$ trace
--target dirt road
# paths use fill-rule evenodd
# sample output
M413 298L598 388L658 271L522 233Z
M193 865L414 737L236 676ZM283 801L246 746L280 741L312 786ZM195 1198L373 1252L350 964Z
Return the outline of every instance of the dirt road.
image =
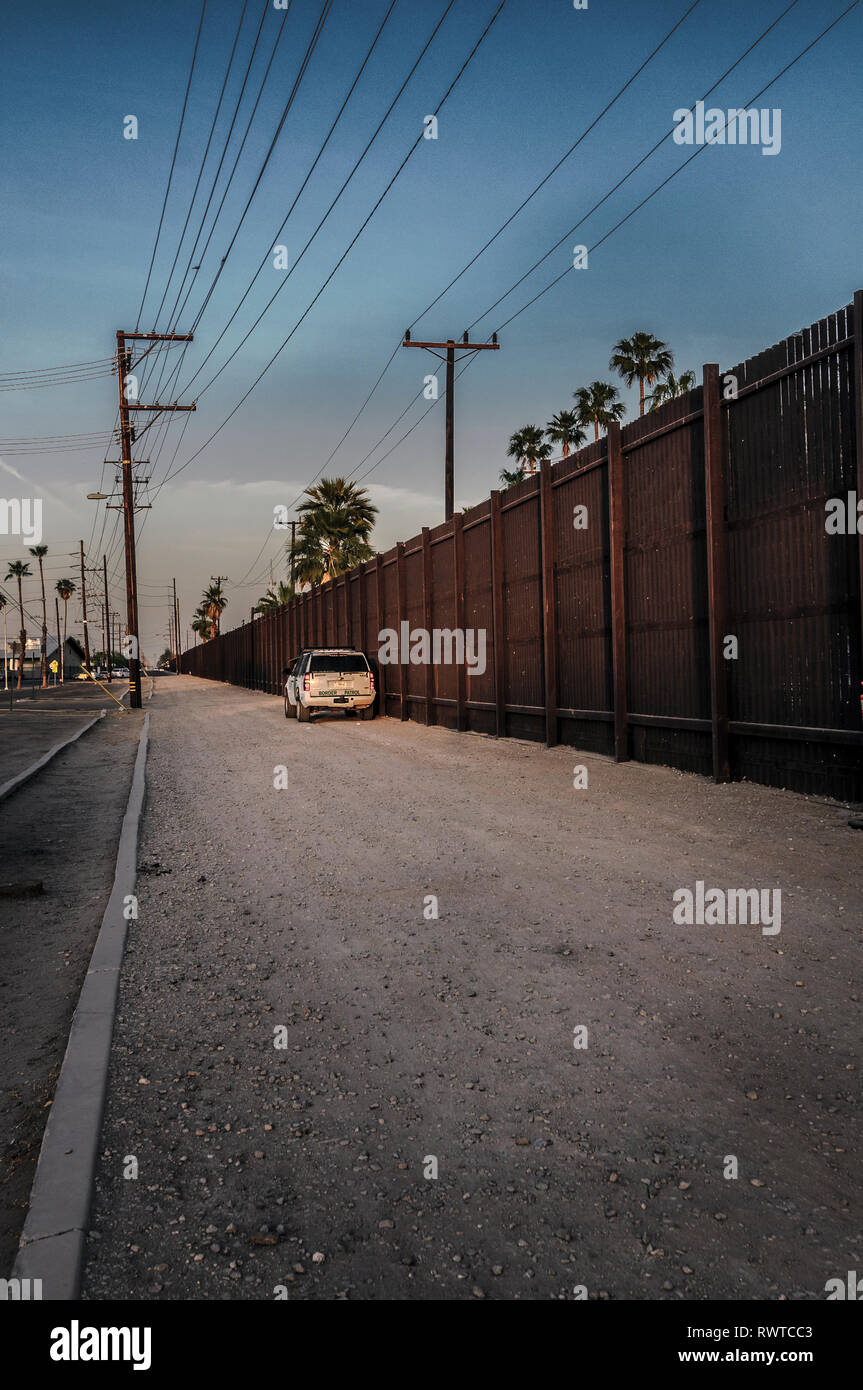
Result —
M186 678L160 682L152 707L148 802L140 848L139 917L130 927L85 1285L86 1298L564 1298L661 1299L823 1299L825 1280L863 1266L860 1163L860 840L842 808L751 785L717 786L675 771L379 720L369 724L338 717L306 727L285 720L274 698ZM673 893L700 880L710 887L782 889L781 931L673 923ZM587 768L588 787L573 787L574 765Z

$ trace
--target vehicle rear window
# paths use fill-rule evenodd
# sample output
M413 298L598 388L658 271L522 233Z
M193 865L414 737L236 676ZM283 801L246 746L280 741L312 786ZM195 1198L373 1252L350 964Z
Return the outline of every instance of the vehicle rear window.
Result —
M332 673L367 673L368 667L366 660L361 654L353 654L347 653L342 655L335 654L323 655L315 655L311 658L310 671L315 674Z

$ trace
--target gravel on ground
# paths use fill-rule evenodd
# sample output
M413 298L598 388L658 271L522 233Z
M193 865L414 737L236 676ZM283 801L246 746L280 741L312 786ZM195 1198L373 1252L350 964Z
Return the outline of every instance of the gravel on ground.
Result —
M716 785L691 774L513 741L498 741L388 720L285 721L278 699L187 677L161 685L152 707L148 800L139 852L139 918L130 924L85 1276L86 1299L226 1299L823 1299L825 1281L862 1267L860 1145L861 842L842 806L748 784ZM781 933L766 936L758 925L679 925L672 920L676 889L781 888Z

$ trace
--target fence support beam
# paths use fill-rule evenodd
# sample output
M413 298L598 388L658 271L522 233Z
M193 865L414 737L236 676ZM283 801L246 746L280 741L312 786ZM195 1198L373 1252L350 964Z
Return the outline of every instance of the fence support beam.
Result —
M399 634L399 647L401 647L401 623L406 617L406 609L407 605L406 590L405 562L404 558L405 546L404 542L398 542L396 547L397 553L397 605L398 609L396 629ZM400 717L402 721L408 720L408 702L407 698L408 672L406 663L400 659L399 666L399 681Z
M368 563L364 561L360 568L358 584L359 584L359 613L360 635L359 648L366 653L368 640L367 629L367 603L366 578L368 567Z
M422 538L424 624L430 640L433 626L432 607L432 568L430 531L429 527L423 527L421 532ZM426 714L425 721L427 726L435 724L435 668L430 654L430 659L426 668L425 694L426 698Z
M492 574L492 603L495 682L496 737L504 737L506 730L505 678L504 617L504 561L501 495L499 490L493 490L490 497L491 505L490 515Z
M609 534L613 668L615 760L620 762L629 760L629 734L627 712L626 621L624 566L625 526L624 479L620 424L613 421L607 431L608 447Z
M863 499L863 290L859 290L854 293L853 308L853 330L854 338L853 357L856 463L857 500ZM863 643L863 534L858 534L858 563L860 616L861 622L861 643Z
M723 655L723 641L727 631L728 609L728 563L725 513L726 503L725 460L722 435L723 428L718 364L704 364L703 372L704 442L709 633L713 776L715 782L730 781L727 664Z
M377 612L378 643L381 643L381 633L385 626L385 603L382 558L379 553L375 559L376 602ZM378 673L380 685L379 704L379 711L380 715L386 715L386 665L378 663Z
M455 628L461 631L465 631L465 571L463 513L456 513L453 518L453 551ZM457 731L462 732L466 729L465 709L466 703L466 665L462 663L456 667L457 691L456 722Z
M539 505L540 521L543 620L546 747L552 747L558 745L558 667L557 618L554 579L554 544L551 475L551 462L547 460L541 464Z

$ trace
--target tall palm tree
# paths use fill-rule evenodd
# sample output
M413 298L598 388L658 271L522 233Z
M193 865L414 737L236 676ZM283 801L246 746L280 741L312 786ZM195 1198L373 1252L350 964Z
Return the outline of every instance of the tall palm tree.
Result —
M221 616L224 610L228 605L228 600L224 593L222 580L218 579L212 582L203 592L201 606L206 613L213 627L214 636L219 634Z
M275 589L271 586L255 607L255 612L261 614L271 613L287 606L292 602L296 595L295 587L286 581L280 581Z
M363 488L342 478L322 478L319 483L306 489L305 499L297 509L301 515L296 542L289 551L294 576L301 582L316 583L327 582L371 557L374 553L369 541L378 511Z
M48 682L47 675L47 618L43 561L44 556L48 553L48 546L41 544L30 548L29 553L38 559L40 575L42 612L41 651L41 683L43 688L47 687Z
M695 373L691 371L684 371L679 378L674 376L673 372L669 372L665 380L658 382L653 392L648 398L650 402L649 410L654 410L663 403L684 394L693 389L696 383Z
M544 441L545 430L535 425L527 425L511 436L507 450L507 456L516 458L521 465L522 476L532 476L536 474L537 464L551 457L551 445Z
M585 431L580 425L577 413L573 411L561 411L554 415L546 428L545 433L550 442L561 446L562 458L567 459L571 449L580 447L585 441L586 437Z
M67 631L67 621L68 601L77 588L75 582L69 578L64 578L57 581L55 587L57 592L64 604L63 639L62 650L60 660L60 674L61 684L65 679L65 662Z
M622 376L629 388L638 379L640 394L640 416L645 414L645 385L652 385L656 379L669 373L674 365L673 353L666 343L649 333L637 332L631 338L618 340L608 365Z
M9 561L8 566L8 571L6 575L6 583L13 579L17 579L20 620L20 656L18 670L17 689L21 689L23 677L23 670L26 651L26 633L24 622L22 583L23 578L32 576L27 562L19 561Z
M627 407L619 400L619 390L612 384L596 380L587 387L580 387L573 394L576 401L576 412L579 424L586 426L593 423L595 440L599 439L600 429L607 430L610 423L621 420Z

